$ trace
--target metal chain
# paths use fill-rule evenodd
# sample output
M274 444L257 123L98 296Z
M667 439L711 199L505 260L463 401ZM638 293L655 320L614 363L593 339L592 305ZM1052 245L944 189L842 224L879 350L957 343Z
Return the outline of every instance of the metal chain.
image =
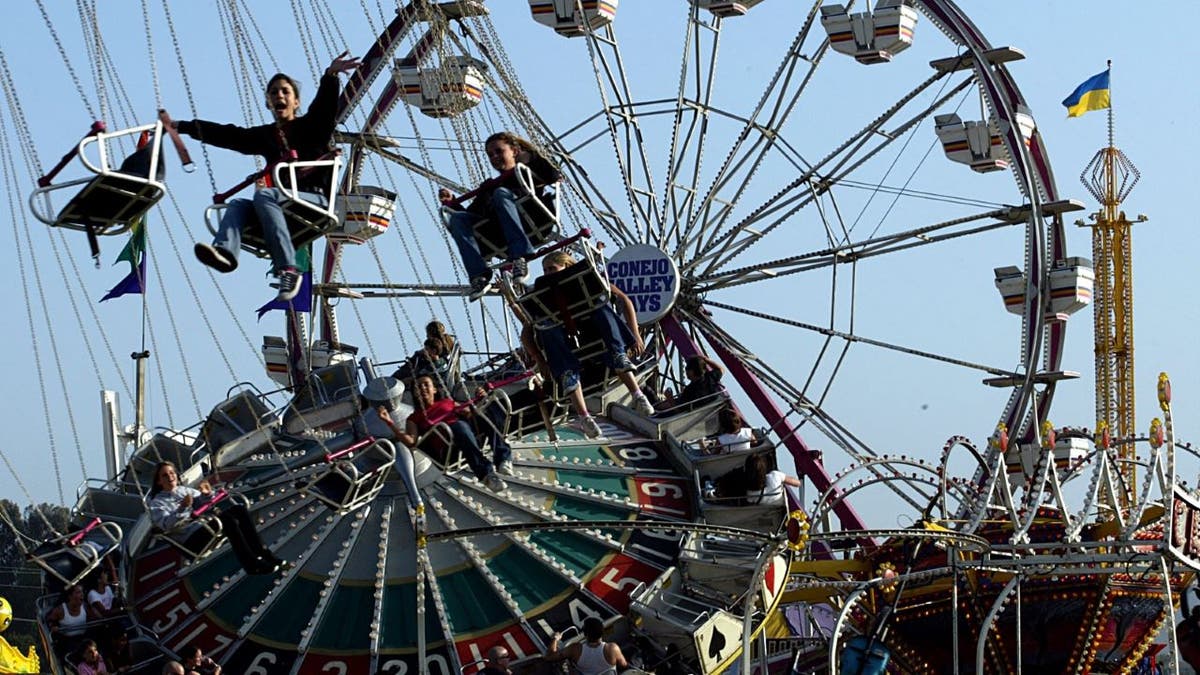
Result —
M36 0L39 10L60 55L67 69L81 101L87 110L89 115L94 119L98 119L94 110L91 105L71 62L48 14L45 7L43 0Z
M198 109L184 63L177 32L169 7L170 3L164 2L162 4L177 63L179 67L181 79L192 116L198 115ZM201 151L204 158L205 169L209 179L213 194L219 192L214 175L207 145L200 144Z
M151 28L150 12L147 0L141 0L144 30L146 36L148 59L150 67L155 98L156 109L160 109L163 107L161 90L153 39L153 32Z

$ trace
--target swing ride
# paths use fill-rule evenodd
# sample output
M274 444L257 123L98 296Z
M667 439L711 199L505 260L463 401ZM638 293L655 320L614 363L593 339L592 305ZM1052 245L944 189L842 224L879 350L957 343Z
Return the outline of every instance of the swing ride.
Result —
M677 0L649 3L463 0L263 5L228 0L209 7L142 4L146 54L136 58L110 37L105 5L80 2L85 53L62 49L66 18L40 12L94 126L49 172L39 162L46 134L20 107L22 77L0 49L10 193L23 193L39 229L14 212L17 266L38 290L50 264L35 265L32 248L53 247L71 305L30 326L48 429L50 463L73 528L50 541L18 541L46 582L39 613L58 604L58 593L115 560L141 673L196 645L231 673L477 673L492 647L508 648L513 672L551 672L544 657L554 637L596 616L639 672L1131 672L1160 640L1178 665L1175 607L1190 612L1200 563L1200 500L1179 477L1194 469L1196 452L1175 440L1169 379L1157 382L1162 416L1144 437L1054 425L1048 420L1059 385L1076 377L1063 363L1068 324L1091 301L1095 276L1087 260L1067 254L1064 219L1084 206L1060 193L1036 118L1018 86L1024 52L992 43L951 0L879 0L872 8L817 2ZM291 305L262 308L285 332L251 339L250 304L233 286L253 271L217 277L180 252L213 231L226 201L264 179L285 187L314 167L331 172L331 198L320 208L284 187L289 231L314 275ZM233 87L248 126L264 120L260 86L276 70L307 67L310 82L345 44L361 61L342 83L330 156L253 166L178 137L170 118L234 116L205 98ZM563 251L575 262L540 285L518 283L500 226L482 219L474 234L498 281L475 303L446 224L488 180L482 139L503 128L529 140L564 176L543 187L523 160L514 169L520 223L536 250L530 268ZM404 429L417 375L429 375L482 437L500 433L513 447L485 478L451 418L431 423L413 449L379 420L381 407ZM79 299L96 295L91 277L69 269L84 230L93 256L127 232L140 305L133 330ZM74 346L89 358L104 392L98 445L70 403L51 403L47 382ZM215 485L178 530L152 523L148 507L161 461L175 464L181 485ZM258 575L242 568L215 513L242 504L267 548L287 564ZM626 296L646 347L620 368L589 318ZM566 334L598 439L574 418L570 385L537 365L548 329ZM102 444L107 468L67 496L56 429L70 429L86 474L85 450ZM193 32L226 47L232 78L206 89L183 52ZM687 402L685 360L703 353L725 388ZM620 41L625 21L679 28L682 61L658 40ZM932 402L987 443L924 428L913 411ZM448 352L424 372L417 356L429 318L444 323L455 339L429 338ZM756 427L743 446L713 441L729 405ZM73 655L39 619L44 664L73 673ZM207 176L166 174L168 139L185 167L198 146ZM122 56L148 66L153 87L128 91ZM744 63L747 44L780 40L776 63ZM777 467L801 485L772 493L752 478ZM115 350L138 342L132 387ZM243 250L265 258L267 243L250 229ZM137 407L130 425L116 403L120 389ZM638 388L659 401L653 415L639 410ZM79 327L54 332L51 316ZM173 56L183 77L166 77Z

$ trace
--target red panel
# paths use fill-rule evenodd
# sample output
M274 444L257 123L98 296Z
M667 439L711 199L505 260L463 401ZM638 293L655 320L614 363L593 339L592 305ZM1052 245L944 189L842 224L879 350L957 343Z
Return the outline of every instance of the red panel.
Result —
M519 625L510 625L506 627L481 636L465 640L460 640L456 643L456 647L461 665L465 667L464 675L471 675L483 669L483 664L478 662L484 658L491 647L501 645L506 647L515 660L540 653L540 651L528 634ZM466 667L473 663L477 663L476 667Z
M371 659L369 654L363 653L340 655L326 655L309 652L304 656L297 675L352 675L369 672Z
M632 478L635 486L634 493L639 504L653 513L687 519L691 517L691 507L687 495L691 485L690 481L684 479L668 477L636 477Z
M658 568L623 554L615 554L607 564L592 575L585 583L585 588L620 613L628 612L630 602L629 595L639 583L652 581L661 573Z

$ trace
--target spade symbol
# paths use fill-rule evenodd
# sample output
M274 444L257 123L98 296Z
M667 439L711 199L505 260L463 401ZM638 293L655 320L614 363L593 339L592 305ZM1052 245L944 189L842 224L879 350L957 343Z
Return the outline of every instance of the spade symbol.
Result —
M708 655L709 659L718 659L726 644L726 639L715 625L709 641Z

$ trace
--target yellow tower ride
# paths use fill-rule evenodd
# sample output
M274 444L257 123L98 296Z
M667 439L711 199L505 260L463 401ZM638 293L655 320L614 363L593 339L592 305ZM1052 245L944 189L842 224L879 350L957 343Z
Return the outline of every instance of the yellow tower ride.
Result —
M1133 222L1145 222L1146 217L1141 215L1131 222L1120 207L1140 178L1139 170L1114 143L1113 107L1108 105L1108 145L1098 151L1080 175L1081 182L1100 204L1099 210L1089 216L1090 224L1079 220L1078 225L1092 228L1093 258L1095 276L1093 305L1095 334L1095 362L1097 434L1101 436L1107 430L1115 441L1120 442L1118 455L1122 460L1119 471L1123 484L1121 507L1127 505L1125 495L1136 489L1135 447L1131 440L1135 434L1133 293L1131 229Z

